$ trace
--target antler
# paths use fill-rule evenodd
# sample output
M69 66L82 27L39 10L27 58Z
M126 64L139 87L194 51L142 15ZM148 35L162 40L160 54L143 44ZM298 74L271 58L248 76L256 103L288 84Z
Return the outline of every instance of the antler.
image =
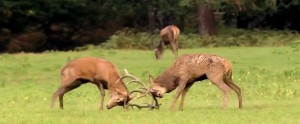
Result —
M145 108L149 108L151 110L155 109L159 109L159 106L162 104L159 104L156 98L151 94L149 92L149 96L150 94L152 98L153 99L151 103L144 103L147 105L141 105L129 103L128 106L130 106L133 110L133 107L137 107L139 109ZM140 90L134 90L130 92L130 95L136 92L139 93L144 94L142 95L143 97L147 95L143 95L146 93ZM134 99L138 99L142 97L141 96L137 98ZM147 92L147 89L146 90Z
M143 106L143 105L132 104L130 103L127 105L130 106L133 110L133 107L137 107L139 109L145 108L149 108L151 110L155 109L159 109L159 107L160 103L158 106L154 106L151 104L147 104Z
M138 88L137 89L130 92L129 95L132 95L134 93L138 93L143 94L137 98L132 97L134 98L132 99L139 99L148 95L151 95L153 100L152 100L151 104L147 103L145 104L147 105L141 105L129 103L128 104L126 108L129 106L132 107L130 108L137 107L139 109L145 108L149 108L150 110L154 109L158 109L160 104L158 103L157 99L148 92L148 89L146 84L142 82L137 78L133 75L129 73L127 73L129 72L125 69L124 68L125 74L118 79L116 83L117 83L121 80L123 80L125 78L129 78L133 79L128 82L125 84L129 84L135 82L142 86Z
M119 78L116 82L117 83L121 80L127 77L130 78L134 79L125 84L131 84L129 83L135 82L141 85L142 87L147 89L147 86L145 85L146 84L138 80L138 78L137 78L131 74L130 75L126 69L124 69L125 73L124 75Z

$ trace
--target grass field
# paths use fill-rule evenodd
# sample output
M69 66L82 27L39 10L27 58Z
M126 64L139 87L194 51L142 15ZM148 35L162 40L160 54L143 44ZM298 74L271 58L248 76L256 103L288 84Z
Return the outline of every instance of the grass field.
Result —
M86 124L96 123L109 124L114 123L131 124L135 123L152 124L164 123L181 124L194 124L198 123L221 124L249 123L258 124L270 123L283 124L300 124L300 52L288 47L233 47L231 48L205 48L180 50L179 54L192 53L212 53L225 57L233 63L233 76L235 83L241 87L243 95L244 107L242 110L238 109L238 104L236 94L232 91L229 107L226 111L221 109L223 97L223 93L216 87L207 81L203 81L195 84L187 94L183 111L178 111L178 105L175 112L170 112L168 109L175 93L166 94L164 98L159 100L162 105L159 110L124 110L120 107L116 107L110 110L99 111L100 94L96 86L89 84L84 85L77 89L65 95L64 100L65 106L65 110L59 110L57 101L54 110L50 110L50 99L53 92L58 88L60 76L59 74L60 68L72 59L90 56L98 57L107 59L115 63L122 73L125 68L145 82L148 82L148 75L150 74L156 77L159 73L172 64L174 58L169 50L166 51L164 57L161 61L156 61L152 51L127 50L103 50L99 49L77 52L48 52L40 54L23 53L17 54L0 54L0 124L53 124L62 123L67 124L71 123ZM135 85L130 85L129 90L135 89ZM107 103L108 97L108 91L106 95L105 103Z

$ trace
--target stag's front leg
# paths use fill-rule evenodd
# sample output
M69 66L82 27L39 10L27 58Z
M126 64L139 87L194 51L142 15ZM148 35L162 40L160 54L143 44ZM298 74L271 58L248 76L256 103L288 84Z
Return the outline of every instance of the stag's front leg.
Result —
M173 101L170 108L171 111L175 109L174 108L178 99L180 95L180 93L181 95L185 87L187 82L185 81L180 81L179 84L178 88L177 86L177 91Z
M182 92L181 101L179 110L180 108L181 112L183 109L185 96L188 91L190 88L194 83L193 81L192 83L188 83Z
M100 91L101 97L100 101L100 105L99 109L102 110L103 110L103 105L105 94L104 87L103 89L103 85L100 81L97 85L97 86Z
M155 105L153 107L153 103L152 102L153 110L155 108L159 109L159 105L160 105L157 100L156 97L155 97L152 95L151 95L153 99L153 101Z

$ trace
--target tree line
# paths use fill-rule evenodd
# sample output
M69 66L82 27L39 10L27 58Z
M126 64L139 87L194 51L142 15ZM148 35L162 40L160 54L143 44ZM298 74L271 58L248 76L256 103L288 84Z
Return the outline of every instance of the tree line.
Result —
M151 33L168 25L173 24L177 25L183 33L196 33L200 35L218 35L218 29L231 27L236 28L240 28L248 30L259 29L286 30L291 30L297 32L300 30L300 16L298 16L300 5L300 0L2 0L0 3L0 52L18 52L22 51L37 52L41 52L47 50L68 50L87 44L100 44L104 42L113 34L117 31L126 28Z

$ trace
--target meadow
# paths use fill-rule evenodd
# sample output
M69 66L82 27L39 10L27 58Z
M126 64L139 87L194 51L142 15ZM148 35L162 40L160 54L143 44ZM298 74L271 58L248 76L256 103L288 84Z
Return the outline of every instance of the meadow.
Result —
M122 74L125 68L130 72L148 84L148 75L150 74L155 77L174 62L174 57L168 49L165 53L163 59L159 61L155 60L153 51L141 50L123 50L93 49L82 51L57 52L55 51L36 54L32 53L4 54L0 54L0 123L4 124L8 123L13 124L55 124L60 123L66 124L70 123L87 124L95 123L110 124L114 123L131 124L135 123L152 124L172 123L173 124L226 124L243 123L247 124L252 123L258 124L281 123L295 124L300 122L300 51L291 47L222 47L218 48L210 48L180 49L179 54L196 53L210 53L219 55L224 57L231 61L233 65L233 78L236 84L241 87L243 96L243 109L238 109L238 103L236 95L232 90L231 94L229 108L225 110L221 108L223 100L223 93L215 86L208 81L197 82L186 95L184 111L179 111L177 105L175 111L169 111L169 107L175 93L166 94L165 97L158 100L162 104L159 110L135 109L124 110L122 107L116 107L110 110L99 111L100 95L99 91L96 86L90 84L86 84L66 94L64 98L65 110L60 110L56 101L54 110L50 110L50 102L53 92L57 89L60 84L60 68L73 59L91 56L108 59L116 65ZM107 102L109 95L106 90L105 103ZM133 90L136 86L130 85L128 90Z

